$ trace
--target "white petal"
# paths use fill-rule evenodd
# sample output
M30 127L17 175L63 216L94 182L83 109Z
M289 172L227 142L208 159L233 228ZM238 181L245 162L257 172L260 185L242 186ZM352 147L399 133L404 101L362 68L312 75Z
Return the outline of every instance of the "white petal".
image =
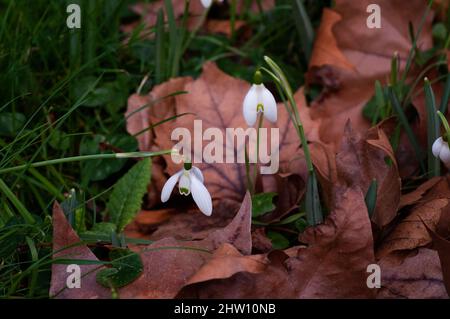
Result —
M202 5L206 8L209 8L211 6L212 2L212 0L201 0Z
M432 152L435 157L439 157L439 154L443 146L443 139L444 138L440 137L433 143L432 148Z
M161 195L161 200L162 202L166 202L169 199L173 189L178 181L180 176L183 172L183 170L180 170L180 171L176 173L167 180L162 190Z
M190 194L191 192L191 186L190 173L185 171L181 176L179 180L179 193L186 196Z
M245 120L249 126L253 126L255 124L257 116L257 108L258 102L256 88L257 90L257 85L252 85L252 86L245 97L243 103L243 113Z
M277 118L277 105L274 97L270 91L263 86L265 88L264 89L262 93L262 103L264 107L264 115L269 121L273 123L276 122Z
M448 144L445 142L443 142L443 145L440 151L439 156L439 157L443 163L444 163L447 168L450 168L450 150Z
M195 202L202 213L208 216L212 215L212 200L210 195L208 191L204 185L197 178L194 174L191 174L191 190L192 196Z
M192 171L199 180L203 183L204 183L204 179L203 175L201 171L198 167L192 166Z

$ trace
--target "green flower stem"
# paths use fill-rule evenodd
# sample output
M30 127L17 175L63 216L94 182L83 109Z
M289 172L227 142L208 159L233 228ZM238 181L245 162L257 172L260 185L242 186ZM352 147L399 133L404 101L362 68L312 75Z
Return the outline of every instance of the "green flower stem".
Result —
M306 137L304 132L304 128L300 118L297 105L293 96L293 92L290 85L281 69L279 67L273 60L266 56L264 58L267 64L269 65L273 72L267 72L275 81L278 84L284 89L285 93L291 107L291 110L287 109L288 112L293 115L295 121L296 129L304 149L305 159L309 173L314 170ZM265 67L260 69L266 71Z
M442 123L444 127L446 132L445 133L444 140L445 138L446 142L450 143L450 127L448 122L443 114L439 111L437 111L438 116L439 116Z
M323 214L320 199L317 177L316 177L312 161L309 148L305 134L303 125L301 121L297 105L294 98L293 92L288 81L280 67L271 59L266 56L264 58L266 62L270 67L272 72L267 72L274 80L281 95L287 111L295 127L303 148L308 171L308 176L306 188L305 199L306 216L309 225L314 226L323 222ZM286 98L286 96L289 103L286 103Z
M115 158L119 159L128 158L141 158L157 156L166 154L170 154L173 150L163 150L165 151L151 152L136 152L120 153L98 154L86 155L70 157L56 159L38 162L30 163L2 169L0 169L0 174L26 169L30 167L39 167L57 164L71 162L90 160L103 159L108 159Z
M260 130L262 126L263 120L263 116L260 112L258 115L259 120L258 118L257 136L256 155L256 162L254 168L253 185L252 183L253 189L253 195L256 191L256 183L257 175L258 165L257 165L259 157L260 135Z

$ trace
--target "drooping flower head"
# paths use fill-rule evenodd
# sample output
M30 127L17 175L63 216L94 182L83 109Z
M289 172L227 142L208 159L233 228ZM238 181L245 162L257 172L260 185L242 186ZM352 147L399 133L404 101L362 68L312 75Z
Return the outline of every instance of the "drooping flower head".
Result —
M182 195L187 196L191 194L195 202L202 213L208 216L212 215L212 200L210 195L204 184L204 178L200 169L194 166L189 162L185 162L184 167L168 179L163 188L161 194L161 201L166 202L169 198L176 184L178 183L179 193Z
M275 99L271 92L266 88L262 82L262 75L259 70L255 72L254 83L251 87L244 99L243 104L243 114L246 121L249 126L253 126L256 121L258 113L262 113L266 119L273 123L277 121L277 107Z
M202 5L206 8L209 8L212 4L213 0L201 0ZM223 0L215 0L218 2L223 2Z
M433 143L432 147L432 151L433 155L441 160L449 170L450 168L450 150L448 142L443 139L443 137L440 137Z

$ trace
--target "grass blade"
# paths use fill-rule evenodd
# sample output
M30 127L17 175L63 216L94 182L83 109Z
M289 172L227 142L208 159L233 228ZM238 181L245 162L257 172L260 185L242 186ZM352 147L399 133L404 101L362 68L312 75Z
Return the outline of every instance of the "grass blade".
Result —
M320 200L317 179L314 171L310 171L308 177L306 193L306 203L305 201L306 209L306 214L307 220L309 225L314 226L323 222L323 215Z
M299 35L303 50L305 54L307 62L310 59L312 51L314 39L314 30L312 24L304 6L303 0L295 0L294 5L294 15L296 27Z
M394 91L392 87L389 87L388 92L391 103L395 112L396 113L400 123L402 125L413 148L417 159L419 161L420 167L423 172L426 170L423 161L423 156L422 150L412 129L402 108Z
M450 73L448 73L446 82L440 106L440 111L442 114L446 114L447 111L450 94Z
M166 65L165 59L164 48L165 35L164 24L164 14L162 8L158 12L156 27L156 50L155 73L155 82L158 84L162 82L165 78L166 72L165 64Z

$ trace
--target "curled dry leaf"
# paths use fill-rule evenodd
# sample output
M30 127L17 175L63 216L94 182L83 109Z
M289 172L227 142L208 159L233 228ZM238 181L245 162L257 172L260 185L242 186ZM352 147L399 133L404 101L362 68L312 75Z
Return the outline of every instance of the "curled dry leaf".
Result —
M392 221L396 215L401 193L401 183L394 153L387 137L382 130L376 127L371 129L367 132L366 137L362 138L352 131L349 125L347 125L345 131L340 151L336 157L336 161L338 180L345 183L350 186L358 186L365 195L373 179L377 181L378 187L376 204L372 219L381 229ZM386 160L390 160L390 165Z
M173 298L178 292L201 267L206 262L211 259L213 252L225 243L232 245L237 250L229 254L236 256L237 252L247 255L251 253L251 199L249 194L247 193L239 211L231 223L222 229L216 230L200 241L179 241L173 238L165 238L155 242L139 251L144 267L143 274L133 282L117 291L122 298ZM66 289L56 297L60 298L110 298L110 291L97 284L95 280L96 271L90 266L81 266L83 274L90 272L83 281L83 286L79 289ZM79 238L67 222L59 206L55 206L54 216L55 224L54 247L58 248L79 242ZM65 266L52 265L52 283L51 292L57 292L65 287L67 274ZM65 256L74 256L73 258L99 261L85 244L67 249ZM257 267L251 262L242 262L241 267L236 268L236 272L243 269L256 271ZM204 270L199 276L207 277ZM217 273L209 274L214 277Z
M425 193L432 188L439 182L442 180L442 177L438 176L440 177L434 177L428 180L424 183L422 184L414 190L408 193L401 196L400 201L399 209L400 209L406 206L412 205L416 203L422 199Z
M411 250L419 247L423 247L431 243L431 238L426 229L424 222L428 223L434 229L439 220L442 209L448 205L448 199L436 199L417 205L407 217L401 220L395 228L383 241L377 252L378 259L392 252L402 250Z
M266 257L263 255L259 255L243 256L234 246L225 243L216 250L210 260L206 263L191 277L186 285L187 285L210 280L228 278L239 272L258 273L264 270Z
M386 237L381 244L377 252L378 259L394 251L409 250L428 245L432 241L423 223L426 222L429 227L434 230L442 214L442 210L446 207L450 199L450 189L448 177L438 177L429 180L421 185L414 191L403 196L403 206L413 205L408 213L395 227Z
M335 207L324 224L307 229L300 239L306 243L309 247L297 247L297 254L292 257L281 251L270 252L267 257L269 261L264 271L256 274L241 272L227 279L213 280L192 285L184 290L185 295L207 298L352 298L373 297L373 291L367 287L366 282L367 275L366 270L368 264L373 263L373 244L370 224L362 193L356 189L337 189L339 201L335 203Z
M348 69L353 70L354 68L353 64L351 64L338 47L337 40L333 33L333 26L343 18L335 11L325 8L322 14L321 23L319 27L313 49L314 54L311 55L311 58L309 63L310 67L318 67L326 65L330 65L344 69Z

